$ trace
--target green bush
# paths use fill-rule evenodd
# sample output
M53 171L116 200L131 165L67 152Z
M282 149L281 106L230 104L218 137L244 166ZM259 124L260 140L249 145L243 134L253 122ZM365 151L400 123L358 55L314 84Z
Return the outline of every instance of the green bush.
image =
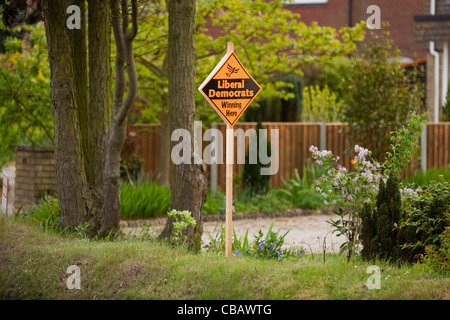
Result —
M377 234L377 224L376 215L374 215L371 207L367 202L363 207L361 211L361 228L360 237L362 248L361 252L361 256L364 261L369 261L374 260L377 250L377 246L374 240Z
M42 229L47 232L49 231L53 232L62 233L64 229L62 225L60 213L57 199L49 196L45 196L39 204L25 211L25 216L37 222Z
M249 160L249 152L248 150L246 157L242 175L243 188L247 190L251 195L260 194L265 194L269 189L269 183L270 175L261 175L261 168L268 167L268 164L264 165L260 162L259 155L259 151L258 154L257 164L251 164ZM261 138L259 134L259 130L264 128L261 123L262 122L258 122L256 128L256 150L259 150L259 144L267 144L267 149L268 153L271 153L270 143L267 138L268 137Z
M120 195L121 205L121 219L145 219L155 217L167 213L170 208L171 200L171 193L170 188L160 185L152 181L143 181L138 183L122 182Z
M382 180L380 181L376 204L376 208L372 213L369 205L365 204L361 213L361 231L360 235L363 248L361 253L363 260L372 260L376 258L394 261L399 259L398 227L400 223L402 206L401 195L399 187L399 180L390 176L386 183Z
M301 121L308 122L334 122L341 121L342 115L342 103L337 100L336 94L329 89L326 84L322 89L317 85L315 86L308 86L304 88L303 97L303 109L301 117Z
M165 214L169 211L171 202L171 193L170 188L159 185L155 182L149 181L145 181L137 183L122 182L121 187L121 219L145 219L154 217ZM44 230L62 231L61 219L59 211L58 202L56 198L45 196L41 203L26 211L26 215L39 222Z
M450 225L450 182L446 181L429 185L422 188L417 194L413 194L405 199L403 205L403 213L399 230L399 242L401 245L401 256L403 260L410 261L417 259L417 257L425 253L427 246L433 246L435 251L442 247L443 235L444 229Z
M212 192L208 190L205 203L203 204L202 211L203 214L221 214L225 213L225 195L221 192L220 191Z
M363 145L372 151L372 156L380 162L384 161L385 156L391 144L390 137L390 132L397 130L408 120L412 111L420 111L423 107L424 87L419 80L423 71L418 66L407 72L402 66L400 61L401 53L395 46L393 40L384 26L382 30L367 31L366 40L351 61L349 71L343 79L342 87L347 89L343 96L343 121L348 123L347 134L351 144Z
M450 271L450 227L446 227L442 235L442 241L440 247L430 245L426 247L425 254L421 258L420 262L433 268L443 270L447 272Z
M264 194L252 194L250 190L244 189L237 194L235 205L235 213L241 213L266 212L266 213L275 212L292 208L291 203L286 199L281 196L282 189L271 188Z
M383 259L391 259L395 262L398 258L397 228L400 223L400 218L402 206L401 196L399 188L399 182L397 178L389 177L385 185L384 184L383 180L381 180L376 204L377 208L376 209L377 233L375 240L379 245L378 256Z
M282 196L289 200L293 208L312 209L316 209L324 206L323 199L320 193L316 192L315 186L315 182L317 178L321 175L318 168L313 166L306 165L303 169L303 176L301 177L296 169L293 176L283 187L282 192Z

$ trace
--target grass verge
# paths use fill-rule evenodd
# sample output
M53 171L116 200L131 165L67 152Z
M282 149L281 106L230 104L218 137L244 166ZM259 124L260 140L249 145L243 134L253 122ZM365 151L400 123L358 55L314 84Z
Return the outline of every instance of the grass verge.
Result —
M118 240L114 242L96 241L59 236L52 233L45 233L34 225L19 219L0 217L0 299L208 299L224 300L239 299L252 300L297 299L450 299L450 277L422 266L401 265L395 266L382 262L374 263L381 268L381 290L369 290L366 285L369 275L365 271L370 264L360 261L347 263L343 257L328 255L324 264L322 255L309 255L286 261L261 260L238 256L229 258L209 253L193 254L161 244L137 239ZM81 272L81 290L67 290L66 282L70 275L66 273L70 265L79 265Z

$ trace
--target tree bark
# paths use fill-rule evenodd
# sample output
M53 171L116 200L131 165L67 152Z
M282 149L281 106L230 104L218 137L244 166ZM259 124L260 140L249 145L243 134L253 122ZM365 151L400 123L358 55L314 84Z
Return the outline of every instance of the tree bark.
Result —
M195 17L195 0L177 0L168 2L169 14L169 40L168 63L169 95L170 131L183 128L189 131L192 138L194 133L195 107L195 52L194 47ZM189 248L193 247L193 238L196 233L201 235L203 231L202 218L202 207L205 200L207 183L202 166L193 163L193 152L191 158L191 164L171 165L171 171L170 178L172 190L172 209L190 211L197 223L196 227L189 226L186 232ZM160 239L171 237L173 230L173 219L168 219L164 229L160 235Z
M170 164L171 160L170 155L170 121L168 99L168 93L163 93L161 98L162 104L160 115L161 122L159 136L160 134L160 143L159 166L159 176L158 181L161 185L170 186Z
M96 231L100 230L104 207L104 199L103 190L104 186L105 156L108 138L112 121L112 106L111 45L111 39L110 6L109 1L89 1L88 7L89 15L89 24L95 27L90 27L88 32L89 42L89 103L87 111L88 117L88 135L83 135L83 139L86 143L85 154L86 160L86 174L93 203L91 209L91 221Z
M105 170L103 191L104 193L104 209L100 234L105 236L111 232L115 233L119 229L120 213L120 154L126 135L126 128L128 112L134 102L137 92L137 75L134 60L132 43L138 31L137 16L137 0L132 0L131 29L129 27L128 0L111 0L111 18L117 51L116 62L116 81L114 90L113 113L112 124L106 149L105 162ZM124 99L126 80L126 73L128 76L128 90L126 98ZM120 8L122 8L122 20L120 16Z
M84 103L77 93L77 86L74 65L72 48L69 31L66 27L66 7L64 1L57 1L43 0L42 4L45 20L47 41L49 50L49 61L51 72L51 97L55 134L54 141L55 147L56 189L63 226L71 228L78 226L84 223L88 214L88 204L87 183L85 173L82 140L78 110L80 103Z

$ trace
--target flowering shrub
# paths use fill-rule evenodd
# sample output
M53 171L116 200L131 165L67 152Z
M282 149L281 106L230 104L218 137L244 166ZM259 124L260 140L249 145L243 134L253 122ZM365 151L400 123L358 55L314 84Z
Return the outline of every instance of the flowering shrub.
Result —
M327 175L323 176L316 181L317 186L316 191L320 192L324 198L324 205L330 205L328 204L350 207L355 206L359 207L363 202L372 202L378 191L378 185L382 176L380 172L380 164L368 160L371 154L369 150L356 145L354 150L357 154L354 158L352 162L355 168L355 172L351 172L346 168L338 165L339 157L332 154L332 152L327 150L319 151L317 147L313 146L309 149L316 164L320 166L324 166L328 168ZM333 166L337 164L337 168Z
M333 155L332 152L327 150L319 151L317 147L313 146L309 149L316 164L327 168L327 174L323 176L316 181L317 186L316 190L321 193L324 198L324 204L336 206L345 207L345 211L341 209L334 212L339 216L339 220L332 220L328 221L335 229L339 236L344 235L347 239L341 247L341 252L347 250L348 254L348 260L352 256L359 243L360 221L360 212L364 204L372 204L378 192L378 187L380 180L384 178L380 172L381 165L375 161L369 161L371 154L369 150L356 145L354 149L356 155L351 163L355 166L355 170L351 172L346 168L339 165L335 166L339 162L339 157Z
M327 173L316 181L316 191L320 192L324 199L324 204L342 207L336 213L340 219L327 221L335 228L334 232L338 232L338 236L343 235L348 239L341 247L341 252L347 250L349 260L360 244L361 220L361 213L371 211L375 206L375 202L379 189L380 182L386 183L388 175L397 179L401 169L407 167L413 152L418 148L418 138L426 121L427 113L420 115L413 114L406 126L391 134L392 150L386 154L386 161L381 164L371 158L372 152L357 145L353 148L356 155L352 161L355 170L351 172L346 168L338 165L339 157L335 157L331 151L324 150L320 151L314 145L309 148L316 165L327 167ZM402 196L411 199L417 196L420 190L413 190L409 188L404 188L400 191Z

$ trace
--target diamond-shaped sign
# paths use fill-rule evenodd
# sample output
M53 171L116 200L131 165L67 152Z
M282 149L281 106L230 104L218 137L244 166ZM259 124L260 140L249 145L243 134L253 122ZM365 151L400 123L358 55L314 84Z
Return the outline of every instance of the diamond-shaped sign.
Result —
M198 89L208 101L213 106L224 121L233 127L243 113L261 90L259 84L251 77L238 58L234 51L226 54Z

